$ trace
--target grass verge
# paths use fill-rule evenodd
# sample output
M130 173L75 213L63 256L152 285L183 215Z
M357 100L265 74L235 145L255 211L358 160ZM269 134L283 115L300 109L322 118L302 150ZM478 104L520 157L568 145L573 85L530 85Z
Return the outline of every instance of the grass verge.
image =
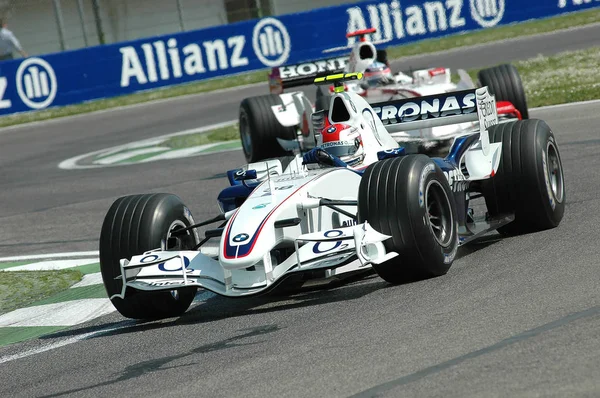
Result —
M561 16L540 20L534 20L527 22L498 27L494 28L475 32L449 36L438 39L432 39L426 40L416 43L388 49L388 57L391 59L420 54L449 50L454 48L474 45L491 42L505 40L518 37L529 36L574 27L587 25L600 22L600 9L568 14Z
M73 115L128 105L190 94L194 94L254 83L265 82L266 88L266 72L263 70L229 77L171 87L112 98L92 101L87 103L2 117L0 119L0 127ZM600 22L600 10L595 9L542 20L528 22L446 37L439 39L432 39L412 44L392 48L388 48L388 55L390 59L406 56L441 51L468 45L487 43L517 37L549 32L561 29Z
M82 279L82 273L78 270L59 270L57 271L0 271L0 314L24 307L30 304L65 290Z

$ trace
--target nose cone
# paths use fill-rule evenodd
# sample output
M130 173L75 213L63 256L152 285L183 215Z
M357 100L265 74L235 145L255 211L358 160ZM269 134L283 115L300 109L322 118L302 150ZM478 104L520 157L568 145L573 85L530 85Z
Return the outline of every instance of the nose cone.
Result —
M220 261L223 266L228 269L236 269L249 267L261 260L263 256L269 248L274 246L275 242L273 231L272 221L270 222L271 214L275 208L276 204L266 201L260 202L249 198L247 201L229 221L225 227L225 231L221 239Z

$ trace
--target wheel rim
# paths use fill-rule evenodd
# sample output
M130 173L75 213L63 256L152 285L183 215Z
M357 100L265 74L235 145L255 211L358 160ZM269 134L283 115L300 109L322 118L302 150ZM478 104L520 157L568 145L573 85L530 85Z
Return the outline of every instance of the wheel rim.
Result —
M427 184L425 195L425 202L426 214L430 231L437 242L440 246L447 247L451 244L453 232L454 224L450 201L442 185L437 180L432 180Z
M184 243L185 241L177 238L172 234L178 230L183 228L187 228L187 225L183 221L179 220L174 220L171 224L167 232L166 237L162 242L161 247L162 250L172 250L177 248L170 243L175 241L169 238L176 238L178 242ZM192 249L192 247L186 247L190 245L182 245L180 250ZM186 235L191 235L191 231L186 231Z
M252 147L251 134L249 126L248 117L245 111L240 112L240 121L239 126L242 145L245 155L250 159L252 152Z
M180 220L175 220L170 226L167 233L166 238L162 243L162 250L168 250L175 249L175 247L169 245L173 233L177 230L188 227L185 223ZM180 298L180 294L179 289L168 290L168 292L174 300L178 301ZM186 247L183 244L185 241L178 239L176 240L182 243L180 250L193 249L190 247ZM186 231L186 235L190 235L190 231Z
M547 169L550 187L553 195L557 202L562 202L564 194L564 187L563 172L562 167L556 146L551 142L548 143L547 152L548 161L547 164Z

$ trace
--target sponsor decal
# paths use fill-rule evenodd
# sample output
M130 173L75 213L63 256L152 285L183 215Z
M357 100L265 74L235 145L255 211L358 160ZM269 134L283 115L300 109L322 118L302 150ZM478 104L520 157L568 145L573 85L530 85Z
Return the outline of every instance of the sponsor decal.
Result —
M466 179L464 175L458 170L454 169L454 170L443 171L444 174L448 181L448 182L451 187L453 192L462 192L468 189L469 183Z
M33 57L27 59L20 64L16 73L16 84L17 92L20 98L25 105L32 109L42 109L47 107L52 104L56 96L58 87L55 72L51 65L46 61L40 58ZM3 100L1 107L3 108L12 106L9 100ZM0 86L3 95L6 88L6 80L4 80L4 84Z
M279 191L286 190L290 189L294 187L294 185L285 185L283 186L275 187L274 191ZM261 197L271 195L271 190L270 188L266 188L263 192L263 196L262 194Z
M186 256L182 256L183 262L183 267L179 265L182 262L178 261L172 261L172 260L165 262L159 264L158 267L160 271L167 272L171 272L182 271L183 268L188 268L188 267L190 263L190 259ZM169 263L178 265L178 268L173 269L169 268L168 269L166 265ZM191 270L186 271L191 273Z
M422 209L424 206L424 199L425 181L428 175L435 170L435 168L434 164L430 163L428 163L423 169L420 176L419 185L419 205Z
M351 219L342 222L342 227L348 227L353 226L358 224L356 220Z
M469 114L476 111L476 107L475 103L476 97L474 90L467 90L469 91L458 92L418 98L419 99L407 99L384 103L380 103L380 106L373 107L373 111L379 116L384 125L415 121L456 115Z
M405 148L403 147L398 147L400 148L388 149L383 151L379 151L377 154L378 160L382 160L390 158L393 158L405 155Z
M262 209L266 207L269 203L263 203L253 207L252 209Z
M335 141L327 143L325 143L320 147L324 148L342 146L349 146L354 145L355 141L356 140L352 140L350 141Z
M168 286L177 286L184 285L184 281L182 280L178 281L157 281L149 282L148 284L151 286L159 287Z
M477 90L476 94L477 102L477 110L480 123L481 127L481 132L487 131L489 127L498 124L498 120L496 103L494 95L490 95L487 89L482 88Z
M244 242L249 239L249 235L246 233L242 233L233 237L232 241L236 243L239 243Z
M336 126L332 126L327 129L327 133L332 133L336 132L336 128L337 130Z
M349 58L346 56L340 57L311 62L306 62L301 64L278 67L281 80L311 76L324 72L332 72L344 69L346 67Z
M336 250L342 250L348 247L349 245L340 241L336 241L334 242L318 242L314 244L313 249L313 253L318 254L330 252ZM330 230L323 233L324 237L329 238L336 237L340 237L344 235L344 232L339 230ZM323 249L322 250L321 245L330 245L333 243L333 246Z
M159 256L157 255L150 255L146 256L141 259L140 258L140 263L149 263L155 261L159 259Z

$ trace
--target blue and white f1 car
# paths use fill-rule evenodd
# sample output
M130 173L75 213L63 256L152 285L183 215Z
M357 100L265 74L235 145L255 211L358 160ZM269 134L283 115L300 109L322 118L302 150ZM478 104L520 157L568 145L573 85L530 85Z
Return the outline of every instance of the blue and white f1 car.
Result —
M484 88L380 103L376 110L359 95L341 90L333 95L328 112L316 113L310 122L321 127L327 123L344 123L360 130L366 154L362 168L352 168L320 147L320 135L314 135L315 148L303 156L258 162L228 172L230 185L217 197L222 213L212 219L196 224L189 210L176 195L168 194L145 194L122 197L115 201L105 217L100 238L100 258L103 281L111 301L121 314L129 318L147 319L177 316L187 311L199 287L230 298L265 293L288 278L334 278L372 268L383 279L393 284L445 274L453 263L459 247L492 230L505 234L516 234L556 227L562 219L565 200L564 176L557 143L549 126L541 120L521 120L499 124L494 97ZM456 137L446 158L431 158L421 154L407 154L389 134L397 130L414 129L473 121L479 123L478 131ZM343 74L319 79L319 83L340 86L346 81L361 78L360 74ZM474 211L473 200L484 197L487 210L479 214ZM220 222L216 228L207 230L201 239L198 228ZM208 244L217 240L218 246Z

